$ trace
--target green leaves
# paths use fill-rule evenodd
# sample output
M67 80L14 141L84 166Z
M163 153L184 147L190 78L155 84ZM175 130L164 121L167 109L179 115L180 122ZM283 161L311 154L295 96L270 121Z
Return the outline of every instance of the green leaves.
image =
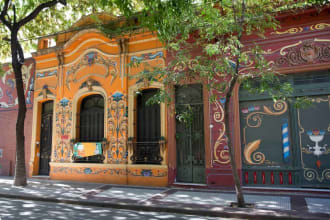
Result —
M45 36L52 35L62 32L72 27L73 24L83 16L93 13L102 12L107 12L111 14L119 14L119 10L114 0L67 0L67 5L65 6L59 3L65 3L65 0L59 0L59 2L56 6L43 10L37 17L22 27L19 32L18 37L21 44L25 51L30 51L35 50L35 46L38 38ZM17 21L21 20L32 12L36 7L42 3L48 2L48 0L12 0L12 3L8 9L8 16L5 17L13 23L13 4L16 8ZM10 47L7 41L3 41L3 38L10 35L9 31L2 22L0 25L0 58L3 59L10 57ZM0 10L3 10L4 4L5 1L0 1Z
M276 29L279 25L274 16L275 12L292 8L303 7L301 3L294 0L283 0L279 1L265 0L224 0L220 1L212 0L197 1L189 0L150 0L130 1L126 0L121 2L115 1L124 14L131 15L139 11L133 5L139 5L141 10L136 14L140 26L156 32L159 39L165 43L171 61L160 71L160 67L155 68L149 67L146 75L141 73L138 77L159 79L167 86L191 80L202 82L208 82L207 86L209 90L224 92L228 91L229 81L234 78L252 92L265 93L271 94L274 99L284 98L293 91L290 84L282 82L270 62L265 59L264 52L257 44L247 47L242 42L242 35L256 34L261 36L267 29ZM316 4L316 0L304 4Z

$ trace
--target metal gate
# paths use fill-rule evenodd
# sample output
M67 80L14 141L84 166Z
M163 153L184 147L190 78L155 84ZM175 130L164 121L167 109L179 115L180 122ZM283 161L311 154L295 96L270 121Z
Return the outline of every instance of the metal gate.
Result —
M192 84L194 85L181 86L177 86L175 95L176 103L176 138L177 160L177 182L198 183L205 183L205 157L204 134L203 96L202 91L202 85L198 84Z
M40 147L40 152L39 171L39 175L49 175L50 166L49 165L50 160L51 156L52 136L52 128L53 108L53 101L48 101L44 103L43 104L42 111L41 126Z

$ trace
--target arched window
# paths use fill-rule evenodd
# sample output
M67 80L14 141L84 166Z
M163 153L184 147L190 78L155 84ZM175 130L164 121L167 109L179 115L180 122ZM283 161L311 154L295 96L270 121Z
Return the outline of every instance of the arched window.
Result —
M80 110L80 114L79 137L79 142L101 142L104 137L104 100L103 96L99 95L90 95L83 99L81 103Z

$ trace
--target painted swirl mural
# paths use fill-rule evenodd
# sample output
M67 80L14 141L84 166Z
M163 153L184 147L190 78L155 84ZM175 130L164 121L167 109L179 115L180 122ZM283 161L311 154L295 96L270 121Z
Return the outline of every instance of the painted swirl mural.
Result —
M55 148L53 151L53 161L58 162L70 162L71 160L71 152L70 141L71 137L72 121L72 102L66 98L62 98L56 105L56 143Z
M107 163L124 164L127 162L127 148L126 144L128 124L127 102L127 98L122 92L116 92L109 96L108 103L109 103L108 112L108 124L109 144L109 148L107 151Z
M18 105L18 100L16 90L16 85L14 73L12 69L7 65L3 65L4 73L1 77L0 84L0 110L15 107ZM34 79L34 62L31 61L33 60L28 59L22 67L22 76L25 96L26 98L26 104L29 105L33 103L33 99Z

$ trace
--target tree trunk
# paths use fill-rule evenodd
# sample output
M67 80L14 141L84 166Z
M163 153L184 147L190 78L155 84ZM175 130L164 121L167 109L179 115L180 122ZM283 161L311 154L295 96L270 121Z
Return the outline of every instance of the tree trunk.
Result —
M18 113L16 125L16 161L14 181L14 186L26 186L27 184L26 176L25 159L25 146L24 125L26 113L26 107L24 89L23 84L22 73L21 68L25 58L20 57L19 53L20 47L17 37L18 30L16 31L12 31L11 38L12 65L14 72L15 76L16 86L18 101ZM23 60L18 60L22 58Z
M234 155L234 148L230 135L230 115L231 117L230 110L230 102L232 95L234 86L235 86L237 79L238 78L234 76L230 82L227 93L226 94L225 107L224 112L225 110L225 131L227 138L227 143L229 151L231 167L232 167L232 173L235 186L235 188L237 199L237 203L238 207L245 207L245 203L244 198L242 191L240 179L238 174L237 169L236 163Z

